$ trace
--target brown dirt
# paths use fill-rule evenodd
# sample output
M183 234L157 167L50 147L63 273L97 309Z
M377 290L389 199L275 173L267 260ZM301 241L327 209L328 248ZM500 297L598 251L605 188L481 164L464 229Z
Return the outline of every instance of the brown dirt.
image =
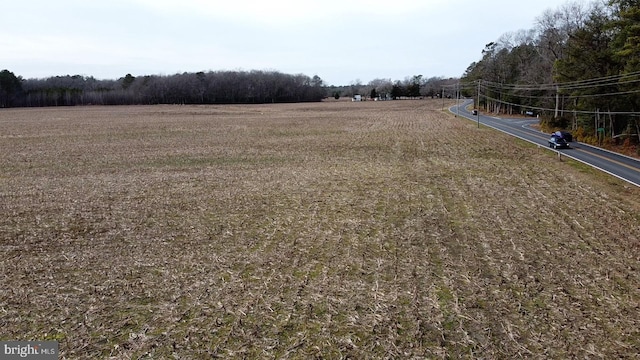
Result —
M632 358L640 352L640 189L570 161L559 161L550 153L442 112L442 101L415 101L232 106L88 107L0 110L0 308L0 339L60 341L61 358L199 358L203 357L258 358Z

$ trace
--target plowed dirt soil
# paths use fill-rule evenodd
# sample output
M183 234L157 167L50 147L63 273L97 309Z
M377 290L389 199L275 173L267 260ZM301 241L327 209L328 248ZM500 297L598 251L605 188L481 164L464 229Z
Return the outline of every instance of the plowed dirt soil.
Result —
M0 110L0 340L58 340L62 358L356 358L635 358L640 352L640 189L566 159L562 161L548 151L443 112L441 100L388 101L246 106L184 106L88 107Z

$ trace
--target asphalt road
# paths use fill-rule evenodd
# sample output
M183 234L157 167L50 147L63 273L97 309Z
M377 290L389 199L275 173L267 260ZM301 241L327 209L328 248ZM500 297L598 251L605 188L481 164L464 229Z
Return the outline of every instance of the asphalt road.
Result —
M640 187L640 161L636 159L591 146L580 142L570 142L570 149L553 149L548 147L548 140L550 135L531 128L530 125L538 123L538 119L516 119L500 118L484 115L474 115L465 109L467 105L471 104L472 100L461 100L459 105L449 108L449 111L460 116L483 125L496 129L537 145L543 146L551 151L557 152L563 157L568 157L586 164L639 187Z

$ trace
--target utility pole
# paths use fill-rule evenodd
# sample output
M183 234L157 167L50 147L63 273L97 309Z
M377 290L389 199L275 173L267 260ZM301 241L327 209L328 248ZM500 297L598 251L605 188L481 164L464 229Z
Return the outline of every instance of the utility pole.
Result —
M478 80L477 93L477 105L476 110L477 108L477 127L480 128L480 88L481 80Z
M555 117L557 120L559 113L559 87L560 86L556 85L556 96L555 113Z
M456 86L456 117L458 117L459 113L459 83L457 83Z

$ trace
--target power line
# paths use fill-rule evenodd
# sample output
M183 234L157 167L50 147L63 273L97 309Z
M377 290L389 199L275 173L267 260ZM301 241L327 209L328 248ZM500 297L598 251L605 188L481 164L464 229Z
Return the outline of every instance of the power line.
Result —
M534 110L547 111L552 112L556 110L554 109L520 104L508 102L485 95L481 96L487 100L494 101L501 104L520 107ZM616 111L592 111L576 110L572 109L570 110L563 110L563 112L567 112L581 114L591 114L589 115L598 114L607 114L634 115L640 115L640 112Z
M473 91L478 90L478 98L482 95L484 99L498 103L528 109L553 112L566 111L583 114L594 114L598 112L575 109L558 109L560 98L564 101L580 99L629 95L640 93L640 89L636 89L620 91L603 91L603 88L609 87L613 88L624 87L640 83L640 71L628 73L562 83L544 84L507 84L484 80L478 80L471 82L464 82L443 86L443 88L456 88L460 90ZM514 103L514 99L537 101L554 101L557 107L553 109L542 106L535 106L531 104L522 104L522 100ZM632 111L608 111L605 113L614 114L638 115L640 112ZM505 97L512 101L504 101ZM594 91L597 93L588 93ZM536 92L540 94L531 94Z
M482 80L482 83L493 86L507 89L528 90L557 90L558 88L563 89L575 89L592 87L597 86L617 85L629 83L640 82L640 71L629 73L596 78L561 83L543 84L522 84L500 83L492 81ZM624 79L635 78L637 79L620 81Z

